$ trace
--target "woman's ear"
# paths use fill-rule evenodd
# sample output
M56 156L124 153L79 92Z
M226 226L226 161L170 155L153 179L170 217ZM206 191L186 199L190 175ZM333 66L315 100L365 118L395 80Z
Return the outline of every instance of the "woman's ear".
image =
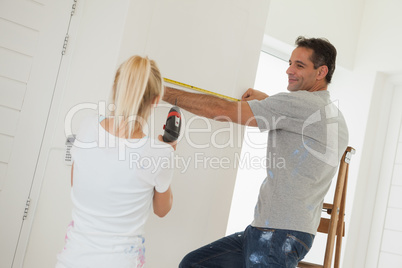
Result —
M159 96L155 97L153 101L152 100L152 105L155 107L158 105L161 98L160 94Z

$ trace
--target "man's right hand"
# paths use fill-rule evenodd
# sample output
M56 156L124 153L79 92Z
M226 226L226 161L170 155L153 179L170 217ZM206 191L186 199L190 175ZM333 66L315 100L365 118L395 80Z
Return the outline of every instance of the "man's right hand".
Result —
M268 96L268 95L258 90L257 90L250 88L243 94L242 99L242 101L258 100L262 100L270 96Z

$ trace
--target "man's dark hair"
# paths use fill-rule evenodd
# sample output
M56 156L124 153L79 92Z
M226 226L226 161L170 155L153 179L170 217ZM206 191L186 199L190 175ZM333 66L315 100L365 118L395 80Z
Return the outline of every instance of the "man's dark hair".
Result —
M315 70L316 69L321 66L326 65L328 68L328 73L326 76L326 80L328 84L331 82L332 76L335 70L335 64L337 52L335 47L326 39L322 38L307 38L300 35L296 40L295 44L299 47L302 47L312 49L313 53L311 59L314 65Z

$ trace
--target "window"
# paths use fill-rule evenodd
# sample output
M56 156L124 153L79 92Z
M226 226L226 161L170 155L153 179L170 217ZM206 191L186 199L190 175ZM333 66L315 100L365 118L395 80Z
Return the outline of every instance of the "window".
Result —
M237 176L229 217L226 233L228 235L245 229L253 221L254 208L258 196L260 185L267 175L264 162L266 155L266 148L268 132L260 132L258 128L250 127L246 127L244 139L239 163ZM264 92L269 95L273 95L278 93L287 91L287 79L286 70L288 67L288 59L281 59L262 51L260 56L254 88Z

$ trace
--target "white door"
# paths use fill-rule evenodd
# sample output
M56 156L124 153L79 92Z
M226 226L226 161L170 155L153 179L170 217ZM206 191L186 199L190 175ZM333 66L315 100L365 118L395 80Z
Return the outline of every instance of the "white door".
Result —
M61 60L64 40L68 28L73 1L28 0L1 0L0 5L0 165L0 218L1 222L0 235L0 267L12 267L21 229L24 223L23 218L27 200L29 199L30 191L34 176L50 106Z

